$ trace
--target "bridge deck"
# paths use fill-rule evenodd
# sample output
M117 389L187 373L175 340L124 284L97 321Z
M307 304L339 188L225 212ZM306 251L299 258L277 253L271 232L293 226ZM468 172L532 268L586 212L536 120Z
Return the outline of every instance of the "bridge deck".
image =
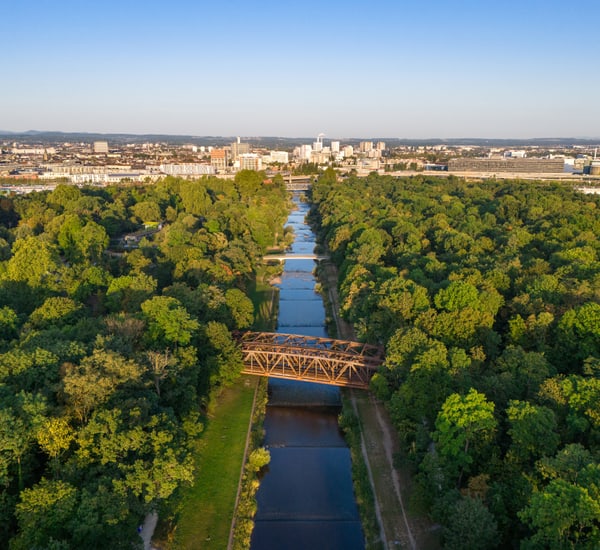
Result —
M330 256L316 254L270 254L263 256L263 261L276 261L299 260L313 260L317 261L328 260Z

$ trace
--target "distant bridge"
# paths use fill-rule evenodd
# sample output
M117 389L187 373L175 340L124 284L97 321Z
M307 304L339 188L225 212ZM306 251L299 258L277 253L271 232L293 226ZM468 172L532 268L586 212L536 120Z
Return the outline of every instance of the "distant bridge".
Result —
M307 191L311 189L313 184L314 176L294 176L290 175L286 177L286 189L289 191Z
M263 261L277 261L281 262L289 260L313 260L317 261L330 260L329 256L325 255L313 254L270 254L263 256Z
M383 361L383 349L377 346L349 341L291 334L246 332L238 334L238 340L241 344L244 363L243 373L261 376L315 382L331 385L367 389L371 378Z

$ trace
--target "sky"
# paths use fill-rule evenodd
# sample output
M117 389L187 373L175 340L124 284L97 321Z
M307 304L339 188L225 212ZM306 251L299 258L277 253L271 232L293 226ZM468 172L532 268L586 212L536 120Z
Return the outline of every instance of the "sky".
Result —
M30 130L107 133L306 137L324 133L326 137L462 138L600 137L600 0L381 0L278 1L134 0L25 0L5 3L0 13L0 130L20 132Z

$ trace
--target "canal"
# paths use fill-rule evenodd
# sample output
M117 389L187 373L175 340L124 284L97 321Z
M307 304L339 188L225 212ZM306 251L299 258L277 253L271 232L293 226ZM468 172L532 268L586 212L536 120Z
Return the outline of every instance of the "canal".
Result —
M250 550L305 550L309 549L332 550L364 550L364 540L352 486L350 453L341 434L337 420L340 407L340 388L311 383L272 379L269 382L269 400L265 421L265 445L270 451L271 461L256 496L258 505ZM318 336L326 336L324 304L315 289L314 260L295 260L286 262L279 286L280 294L278 332ZM289 215L288 224L294 228L295 238L291 252L295 254L311 254L315 246L315 236L305 220L309 206L295 197L297 208Z

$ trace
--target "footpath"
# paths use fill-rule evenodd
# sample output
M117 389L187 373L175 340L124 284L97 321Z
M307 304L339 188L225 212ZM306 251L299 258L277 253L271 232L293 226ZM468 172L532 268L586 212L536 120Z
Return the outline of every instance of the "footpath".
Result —
M370 392L350 390L350 398L354 409L358 416L361 428L361 442L362 452L368 471L376 502L376 513L380 527L380 537L386 550L399 548L433 550L439 547L436 538L432 533L434 528L426 518L416 517L407 509L411 486L410 473L398 471L394 466L394 457L400 449L396 434L386 409ZM339 338L356 341L356 335L353 327L339 316L340 306L337 291L338 274L334 265L329 262L323 262L325 283Z

